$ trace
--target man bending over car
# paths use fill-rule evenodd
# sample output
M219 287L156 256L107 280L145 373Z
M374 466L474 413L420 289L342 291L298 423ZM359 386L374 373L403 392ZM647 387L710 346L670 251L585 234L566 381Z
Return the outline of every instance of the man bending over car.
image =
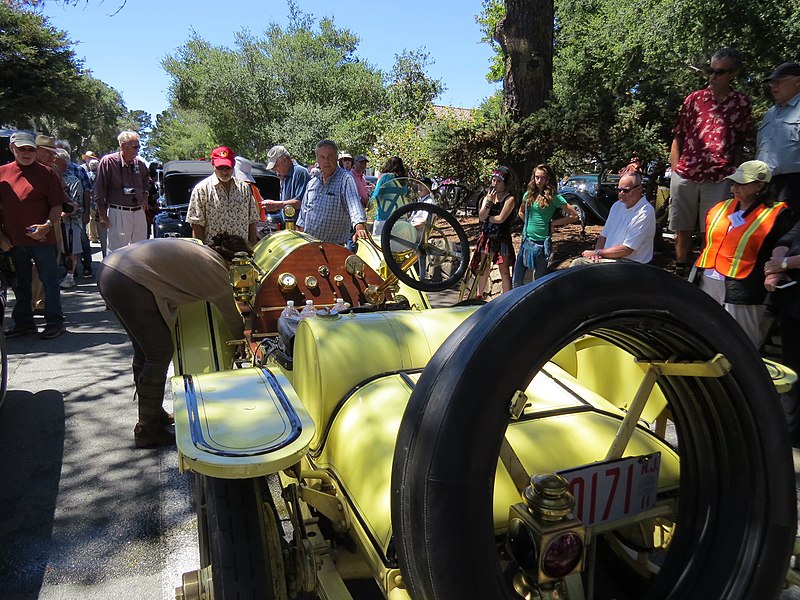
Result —
M176 238L154 238L127 246L108 255L102 264L98 282L100 292L109 307L115 314L130 337L134 351L132 367L138 400L138 421L134 431L135 447L148 448L173 445L175 441L174 433L167 428L174 423L173 416L162 408L167 372L174 350L171 332L175 328L178 306L199 301L208 301L217 306L235 339L243 336L243 321L236 307L228 274L228 264L237 252L249 252L250 248L242 237L218 233L207 246L191 240Z

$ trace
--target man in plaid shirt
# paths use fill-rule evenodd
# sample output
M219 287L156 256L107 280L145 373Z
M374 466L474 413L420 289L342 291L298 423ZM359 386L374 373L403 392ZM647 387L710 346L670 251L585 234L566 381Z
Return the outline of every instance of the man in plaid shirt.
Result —
M328 140L321 140L315 147L316 160L320 169L320 174L309 181L302 202L297 222L297 228L324 242L346 245L352 236L352 241L367 237L365 212L360 200L354 180L350 172L338 166L338 148L335 142Z

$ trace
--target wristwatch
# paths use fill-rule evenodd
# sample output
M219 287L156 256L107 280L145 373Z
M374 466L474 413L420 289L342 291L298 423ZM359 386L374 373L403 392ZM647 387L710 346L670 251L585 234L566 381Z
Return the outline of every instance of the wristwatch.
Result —
M784 257L786 258L783 258L780 265L782 270L785 271L786 271L789 269L788 264L788 258Z

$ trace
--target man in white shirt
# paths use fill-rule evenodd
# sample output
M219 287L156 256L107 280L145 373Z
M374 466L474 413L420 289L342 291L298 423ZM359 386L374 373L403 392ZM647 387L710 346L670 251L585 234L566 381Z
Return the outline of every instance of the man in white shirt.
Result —
M642 175L635 171L622 176L618 185L619 200L612 206L609 216L593 250L585 250L580 257L572 261L571 266L603 262L628 261L648 263L652 260L656 221L654 208L644 196Z

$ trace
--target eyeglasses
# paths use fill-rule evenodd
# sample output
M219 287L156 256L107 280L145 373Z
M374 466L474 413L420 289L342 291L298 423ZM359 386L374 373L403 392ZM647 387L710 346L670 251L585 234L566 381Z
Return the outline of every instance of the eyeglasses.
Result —
M140 148L140 144L139 143L131 142L126 142L122 144L128 147L138 149Z
M643 184L637 184L637 185L629 187L617 187L618 194L619 193L628 193L637 188L641 186Z
M708 66L705 70L706 74L710 76L713 75L719 76L734 72L734 69L713 69Z
M224 171L228 171L232 170L232 167L228 166L215 166L214 168L217 170Z

